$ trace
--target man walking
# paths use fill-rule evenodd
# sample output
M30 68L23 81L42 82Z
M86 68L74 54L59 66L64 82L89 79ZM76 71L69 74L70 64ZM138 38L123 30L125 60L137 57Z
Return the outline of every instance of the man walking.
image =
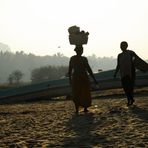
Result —
M134 58L139 57L135 54L136 53L130 50L127 50L128 44L127 42L123 41L122 43L121 41L120 47L122 51L123 52L119 54L117 60L117 65L114 75L115 78L117 73L120 69L121 80L122 86L126 95L127 99L127 106L129 106L133 104L134 100L134 92L135 78L136 74L135 73L135 67L133 62Z

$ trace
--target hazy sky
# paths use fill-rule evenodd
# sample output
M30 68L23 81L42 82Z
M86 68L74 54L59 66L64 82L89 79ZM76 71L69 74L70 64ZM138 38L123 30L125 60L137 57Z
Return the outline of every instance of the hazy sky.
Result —
M84 45L84 55L88 56L94 54L101 57L106 56L111 56L116 57L120 50L119 46L121 41L126 40L129 44L129 49L133 50L140 56L145 59L148 59L148 0L0 0L0 42L4 43L9 45L12 51L18 51L22 50L26 53L33 53L39 55L52 55L55 53L60 52L67 56L71 56L76 53L73 52L74 46L69 44L68 35L68 27L75 25L79 26L81 30L87 31L90 33L88 43L87 45Z

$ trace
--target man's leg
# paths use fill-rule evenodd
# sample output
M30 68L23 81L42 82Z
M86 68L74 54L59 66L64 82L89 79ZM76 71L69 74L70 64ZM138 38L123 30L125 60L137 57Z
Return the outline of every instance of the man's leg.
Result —
M84 107L84 112L87 113L88 111L87 107Z
M130 84L131 88L130 86L131 90L130 88L131 100L130 105L132 105L133 104L135 100L134 99L134 89L135 79L130 79Z
M129 76L127 76L121 79L121 80L124 91L127 98L127 103L128 101L127 106L128 106L132 104L133 104L134 100L133 102L133 88L131 84L131 81Z
M77 115L79 112L79 107L75 102L75 109Z

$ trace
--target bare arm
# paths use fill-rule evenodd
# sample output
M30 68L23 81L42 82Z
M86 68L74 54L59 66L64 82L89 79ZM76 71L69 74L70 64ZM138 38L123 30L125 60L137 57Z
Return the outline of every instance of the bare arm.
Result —
M94 76L94 75L90 66L87 60L87 58L85 64L86 62L86 68L88 72L96 84L98 84L98 83L95 77Z
M72 60L70 58L69 67L68 73L69 77L69 82L71 86L72 74Z
M115 71L114 76L115 78L120 68L119 63L119 57L118 55L117 61L117 65Z

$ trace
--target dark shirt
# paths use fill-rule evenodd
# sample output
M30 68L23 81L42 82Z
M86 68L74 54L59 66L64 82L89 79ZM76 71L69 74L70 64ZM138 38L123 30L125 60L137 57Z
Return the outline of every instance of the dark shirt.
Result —
M135 52L134 52L130 50L127 50L123 52L118 55L118 64L120 71L121 78L128 76L133 77L135 77L135 67L133 61L136 55Z

